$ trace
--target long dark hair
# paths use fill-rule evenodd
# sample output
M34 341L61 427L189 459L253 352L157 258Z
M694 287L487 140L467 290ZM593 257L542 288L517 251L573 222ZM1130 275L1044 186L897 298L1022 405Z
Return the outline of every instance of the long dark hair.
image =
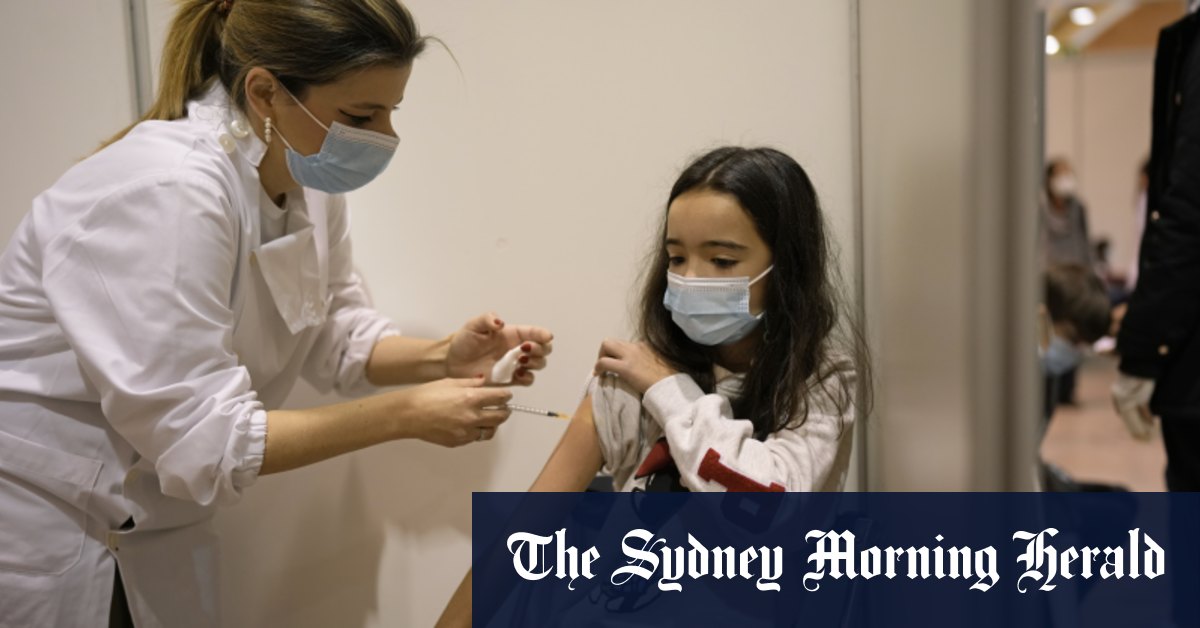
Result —
M686 167L671 189L666 207L683 193L707 189L732 195L752 219L761 238L771 247L774 269L765 279L767 286L761 342L746 373L740 396L732 403L736 417L751 419L757 438L803 423L808 414L810 395L824 394L844 419L854 405L856 372L870 380L865 345L854 321L843 321L848 334L839 334L840 305L835 281L837 275L816 191L802 167L786 154L770 148L722 147L704 154ZM660 234L644 276L639 332L642 339L677 370L690 375L706 393L713 393L715 349L694 343L673 321L662 300L667 286L666 215L665 210Z

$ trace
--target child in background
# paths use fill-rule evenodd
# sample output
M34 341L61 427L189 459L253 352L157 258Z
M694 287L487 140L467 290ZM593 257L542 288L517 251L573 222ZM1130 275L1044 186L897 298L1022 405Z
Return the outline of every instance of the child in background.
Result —
M1041 313L1039 345L1046 382L1046 399L1047 417L1052 414L1054 401L1060 396L1054 389L1063 374L1074 371L1082 360L1084 349L1110 332L1111 308L1104 283L1088 267L1072 264L1051 265L1044 273L1044 298Z
M1044 275L1044 294L1039 323L1040 330L1039 345L1045 385L1044 394L1044 416L1047 426L1055 410L1058 396L1055 388L1062 374L1076 370L1082 359L1086 349L1109 332L1111 319L1110 303L1104 283L1090 269L1079 265L1066 264L1048 267ZM1102 491L1127 490L1119 486L1077 480L1058 467L1043 461L1041 466L1043 490L1053 492Z

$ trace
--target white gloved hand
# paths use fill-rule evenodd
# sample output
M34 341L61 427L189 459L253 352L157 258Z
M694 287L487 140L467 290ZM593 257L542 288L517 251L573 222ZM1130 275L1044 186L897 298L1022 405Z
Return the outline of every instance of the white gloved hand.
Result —
M1149 409L1149 403L1154 390L1155 384L1154 380L1131 376L1120 372L1117 379L1114 383L1111 390L1114 407L1132 436L1138 440L1149 440L1153 431L1154 423L1154 418Z

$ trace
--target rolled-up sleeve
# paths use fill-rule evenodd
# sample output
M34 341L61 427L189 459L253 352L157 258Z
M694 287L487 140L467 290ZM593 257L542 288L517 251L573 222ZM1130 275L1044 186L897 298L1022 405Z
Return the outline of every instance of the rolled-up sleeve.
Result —
M662 425L683 484L693 491L782 491L805 492L821 490L833 474L841 474L843 469L838 468L843 438L849 438L848 426L853 423L853 408L840 412L830 393L823 387L810 388L804 421L795 424L800 417L790 417L794 424L771 434L761 441L755 438L752 421L735 418L728 399L716 394L705 394L691 378L682 373L660 380L646 391L643 402L650 415Z
M612 476L616 487L623 486L634 473L642 455L642 407L640 397L620 379L615 377L593 377L587 389L592 402L593 417L603 459L602 472Z
M323 394L333 390L346 395L366 393L376 389L366 378L366 366L376 344L380 339L400 333L396 326L373 308L365 283L353 266L349 217L342 195L330 196L328 213L329 253L329 288L331 296L328 315L306 360L303 371L303 377Z
M52 312L78 358L82 370L99 395L102 410L114 430L155 466L164 495L206 504L232 504L257 477L262 464L266 435L266 415L251 386L250 376L232 351L233 315L229 303L233 278L237 269L239 225L218 183L194 174L169 173L137 180L102 200L44 246L43 283Z

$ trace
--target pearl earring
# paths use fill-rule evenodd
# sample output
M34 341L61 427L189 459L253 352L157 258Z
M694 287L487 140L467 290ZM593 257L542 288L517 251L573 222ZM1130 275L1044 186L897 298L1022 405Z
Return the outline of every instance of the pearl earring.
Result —
M265 128L264 133L265 143L269 145L271 143L272 131L272 121L269 116L265 118Z

